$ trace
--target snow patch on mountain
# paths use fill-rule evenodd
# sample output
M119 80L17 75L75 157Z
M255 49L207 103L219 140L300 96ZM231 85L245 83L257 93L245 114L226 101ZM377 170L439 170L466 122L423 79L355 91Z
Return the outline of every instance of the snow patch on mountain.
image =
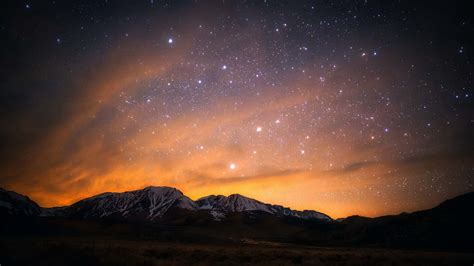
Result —
M265 213L279 217L291 217L310 220L321 220L332 221L330 217L322 213L307 210L303 211L298 211L278 205L267 204L238 194L233 194L229 196L212 195L193 201L177 189L169 187L155 187L151 186L144 189L120 193L110 192L100 194L77 202L69 206L49 208L42 208L28 198L14 192L0 189L0 211L15 215L21 215L26 216L35 215L47 217L69 217L87 219L98 219L107 218L144 221L153 221L162 217L172 209L186 210L191 212L198 211L208 212L216 221L221 221L231 212L249 212L253 215L258 215L258 212Z
M66 208L63 213L67 216L78 216L82 218L93 218L116 217L151 220L162 217L170 208L175 207L183 209L194 210L198 209L197 205L180 191L174 188L166 187L148 187L141 190L132 191L120 193L105 193L89 198L80 201Z
M307 210L303 211L298 211L278 205L274 205L263 203L257 200L253 199L237 194L233 194L227 197L222 195L211 195L198 199L196 202L200 209L205 210L212 210L216 213L220 213L233 212L255 211L259 211L283 217L284 216L294 217L298 218L311 220L312 219L325 220L329 221L333 219L322 213Z

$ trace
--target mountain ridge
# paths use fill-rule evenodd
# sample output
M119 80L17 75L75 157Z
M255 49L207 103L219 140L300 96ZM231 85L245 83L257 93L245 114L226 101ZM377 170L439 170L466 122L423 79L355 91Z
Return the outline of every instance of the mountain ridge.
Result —
M92 237L109 236L120 238L156 239L165 241L240 242L250 240L330 246L355 246L405 248L419 248L472 251L472 240L474 236L474 215L471 210L474 205L474 192L469 193L447 200L433 208L414 212L370 218L354 215L341 220L325 219L325 215L314 211L294 211L283 206L267 204L241 195L233 194L228 196L212 195L193 201L177 189L168 187L148 187L143 189L119 193L102 193L79 201L69 206L50 208L42 208L25 196L10 191L0 190L0 235L10 236L17 235L86 236Z
M146 186L145 188L119 192L103 192L77 201L69 205L48 207L42 207L33 200L31 200L28 196L0 187L0 209L2 206L2 194L8 193L17 195L26 199L27 200L32 202L41 209L41 213L47 216L48 212L66 208L83 201L106 197L112 195L156 189L163 189L163 188L175 190L186 197L191 201L197 203L207 198L214 197L230 198L237 197L245 198L264 205L281 207L296 212L302 213L313 212L320 213L335 221L340 221L354 217L371 219L385 217L395 216L420 212L433 209L448 204L453 200L464 197L470 197L470 195L474 195L474 192L470 192L449 198L439 203L431 208L418 210L410 212L403 212L396 214L389 214L380 216L372 217L355 214L345 217L333 218L323 213L313 210L308 209L300 210L294 210L290 208L275 204L264 203L256 199L250 198L238 193L233 193L227 196L220 194L212 194L198 198L195 201L188 197L181 191L175 187L165 186Z
M239 212L261 212L280 217L290 217L309 220L318 220L333 221L331 217L323 213L312 210L302 210L304 211L293 210L287 207L265 203L255 199L244 196L240 194L232 194L228 196L220 195L211 195L192 200L179 190L173 187L163 186L148 186L142 189L120 192L106 192L82 199L70 205L58 207L52 207L44 208L32 201L39 209L39 213L35 212L38 216L55 217L63 217L93 219L100 219L110 217L136 221L141 220L152 221L157 220L162 217L170 210L175 208L192 211L203 211L208 212L213 217L215 221L219 221L230 213ZM4 202L4 207L12 203Z

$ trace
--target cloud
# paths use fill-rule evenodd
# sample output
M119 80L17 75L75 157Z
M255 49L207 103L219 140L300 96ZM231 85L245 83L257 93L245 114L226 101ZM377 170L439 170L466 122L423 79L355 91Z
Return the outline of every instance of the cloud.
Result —
M363 162L355 162L348 165L344 167L343 167L342 171L348 173L346 172L351 172L359 170L363 168L369 167L376 164L378 162L372 161L365 161Z
M287 169L283 170L275 170L271 172L267 172L259 174L254 175L238 176L233 176L225 177L221 178L197 172L187 172L188 182L192 183L197 186L206 185L220 185L238 183L253 182L259 180L285 178L289 176L297 175L307 173L307 170L299 169Z

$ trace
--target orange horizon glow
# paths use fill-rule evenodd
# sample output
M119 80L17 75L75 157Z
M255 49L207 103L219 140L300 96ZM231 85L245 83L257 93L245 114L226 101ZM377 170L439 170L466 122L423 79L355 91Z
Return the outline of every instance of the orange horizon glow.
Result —
M76 92L69 98L61 98L62 103L57 109L57 120L39 134L38 141L2 163L2 187L26 195L43 207L63 206L103 192L119 192L141 189L147 186L168 186L175 187L194 200L212 194L240 194L270 204L276 204L298 210L310 209L327 214L334 218L359 215L372 217L431 208L448 197L452 197L473 189L462 185L463 179L437 194L419 184L442 184L436 177L454 172L461 176L467 172L474 161L472 155L432 148L439 138L454 139L452 135L425 138L416 124L413 130L389 124L406 107L386 103L367 107L367 102L354 100L367 87L379 92L379 88L388 88L399 79L398 72L390 68L382 79L368 77L362 66L368 59L355 57L350 66L338 65L321 56L314 56L312 64L301 65L299 70L269 74L277 77L285 75L281 82L261 82L261 75L254 83L246 81L245 76L255 77L261 66L266 66L268 54L249 49L262 41L263 29L245 29L248 36L239 49L246 52L229 60L224 61L218 56L199 57L193 48L199 46L198 39L209 31L201 32L190 22L175 31L180 33L170 48L166 39L161 50L156 48L156 42L126 41L116 44L92 64L78 62L76 78L64 88ZM384 65L399 64L397 55L388 55L379 62ZM33 119L27 119L20 125L28 132L38 126ZM401 95L399 102L410 102L410 95ZM233 46L223 40L214 47ZM239 88L220 89L239 83ZM332 65L322 72L320 64ZM352 80L363 79L362 85ZM417 50L406 50L407 55ZM152 36L161 41L162 36Z

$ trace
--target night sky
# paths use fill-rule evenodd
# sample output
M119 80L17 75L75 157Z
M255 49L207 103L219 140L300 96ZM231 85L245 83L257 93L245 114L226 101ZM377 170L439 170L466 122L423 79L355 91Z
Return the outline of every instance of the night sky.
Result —
M298 209L315 209L337 218L355 214L375 216L429 208L451 197L474 190L474 102L473 72L474 24L468 1L365 1L141 1L6 1L0 10L1 59L0 92L0 186L27 195L43 206L60 206L106 191L126 191L151 185L176 187L194 199L210 194L241 194L266 202Z

